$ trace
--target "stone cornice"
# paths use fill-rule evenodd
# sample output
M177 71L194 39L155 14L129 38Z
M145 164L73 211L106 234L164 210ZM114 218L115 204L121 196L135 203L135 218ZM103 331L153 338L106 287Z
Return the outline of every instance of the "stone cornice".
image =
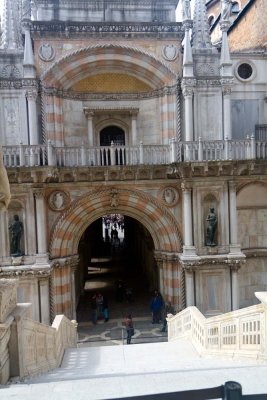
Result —
M132 33L141 35L144 34L147 36L152 35L158 35L162 36L172 34L173 36L182 38L184 34L182 24L177 22L169 23L123 23L113 22L109 23L102 22L88 23L84 22L56 21L32 21L31 32L33 36L52 35L56 32L65 36L73 36L89 34L97 35L98 33L100 36L113 34L117 35L130 36Z
M25 266L13 267L5 266L7 267L2 266L4 267L0 267L0 278L17 278L21 276L25 276L34 278L35 277L49 277L51 272L49 268L43 269L42 268L38 269L34 266Z
M10 184L25 184L33 187L40 184L53 184L64 183L65 176L68 176L68 183L71 175L72 177L72 182L92 182L101 180L106 181L121 181L167 179L189 180L192 182L196 177L198 181L203 178L232 180L237 178L239 183L243 182L267 179L267 160L251 161L220 161L198 162L182 162L169 165L157 165L111 166L93 167L87 166L81 167L53 167L49 166L37 167L6 167Z
M177 92L179 85L176 85L165 87L155 90L149 92L131 93L89 93L83 92L83 93L66 90L64 90L53 88L49 88L43 87L43 93L48 96L55 96L67 99L82 100L136 100L148 98L154 98L161 97L165 95L174 94Z
M33 88L37 88L39 87L38 82L36 79L0 79L0 89L14 89Z
M227 254L226 255L220 256L201 257L197 260L192 261L191 259L187 261L180 258L180 262L182 266L183 269L189 272L196 270L206 269L215 270L213 269L229 268L232 270L237 271L242 265L246 263L246 261L244 257L237 258L233 260L234 259L228 259Z
M263 175L267 176L267 160L261 160L257 161L253 160L242 160L236 161L226 160L224 161L215 161L193 162L182 162L170 165L167 169L168 171L167 173L169 178L185 179L198 178L202 177L206 179L208 177L238 177L239 179L244 177L246 179L252 176Z

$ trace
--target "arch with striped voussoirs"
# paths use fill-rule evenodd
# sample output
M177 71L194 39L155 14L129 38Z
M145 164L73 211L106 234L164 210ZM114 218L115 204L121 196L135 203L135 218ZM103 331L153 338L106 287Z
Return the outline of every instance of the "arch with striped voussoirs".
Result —
M49 251L51 259L58 258L67 257L78 254L78 246L82 235L89 225L106 214L122 214L134 218L146 227L153 239L155 251L177 253L181 251L182 241L180 232L180 228L172 213L164 207L153 197L141 191L114 187L116 188L98 188L91 191L72 203L64 212L56 222L52 232Z
M177 80L177 74L171 70L169 66L162 61L158 59L153 55L141 49L125 45L107 44L96 45L83 48L61 58L52 64L50 68L41 75L41 80L44 87L65 89L68 90L76 83L89 76L109 72L122 72L138 78L147 84L154 90L167 85L174 85Z

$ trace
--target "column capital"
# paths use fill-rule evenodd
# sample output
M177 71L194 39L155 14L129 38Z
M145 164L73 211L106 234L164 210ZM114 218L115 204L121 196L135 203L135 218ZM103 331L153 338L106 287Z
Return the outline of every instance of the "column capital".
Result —
M191 19L187 19L183 21L183 26L185 31L190 31L188 30L192 29L193 25L193 21Z
M237 183L236 181L228 181L228 185L230 190L235 191L236 191Z
M32 100L36 101L37 99L38 94L36 90L27 90L25 94L25 95L27 99L28 100Z
M191 87L183 86L182 88L182 92L184 97L192 97L194 93L194 89Z
M87 119L92 119L95 113L94 112L94 111L86 109L84 109L84 113Z
M228 20L221 20L219 23L221 31L223 32L227 32L231 24L232 23Z
M36 200L37 199L43 199L45 198L45 194L44 194L43 190L39 189L41 190L35 189L33 193Z
M189 183L185 182L182 182L181 184L181 188L184 193L190 193L192 192L192 188Z
M130 112L129 113L133 120L135 118L136 119L139 112L138 110L130 110Z

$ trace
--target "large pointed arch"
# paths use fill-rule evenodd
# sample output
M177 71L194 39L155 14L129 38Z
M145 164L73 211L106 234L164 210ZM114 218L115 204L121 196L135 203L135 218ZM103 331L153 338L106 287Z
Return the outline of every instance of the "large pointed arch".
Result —
M67 257L78 253L78 248L79 242L83 233L90 224L105 214L114 213L120 213L131 217L137 220L147 228L152 237L156 251L173 252L177 253L180 252L182 243L179 226L173 215L156 200L151 196L142 192L135 190L120 188L100 188L91 191L72 203L70 207L64 212L55 224L50 243L50 257L53 258Z
M154 90L166 85L175 85L177 78L177 74L170 69L164 62L160 61L152 55L140 49L128 46L109 44L103 44L86 47L78 50L57 60L48 70L43 73L41 80L44 86L65 89L67 90L77 82L88 76L98 73L117 71L125 73L134 76L148 84Z

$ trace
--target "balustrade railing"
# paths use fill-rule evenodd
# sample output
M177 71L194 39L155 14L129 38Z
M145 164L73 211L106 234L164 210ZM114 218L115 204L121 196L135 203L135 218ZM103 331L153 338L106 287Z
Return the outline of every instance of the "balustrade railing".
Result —
M169 316L168 321L168 340L174 340L185 337L190 339L200 353L209 355L213 355L217 354L233 356L235 355L267 360L267 340L266 336L267 318L267 292L255 293L256 297L263 302L257 305L213 317L206 319L196 307L189 307L178 314L174 316Z
M119 146L112 143L111 146L85 147L56 147L49 141L47 145L29 145L3 146L4 165L7 167L19 167L50 166L66 167L83 166L104 166L127 165L153 165L168 164L176 162L196 162L209 161L232 160L267 159L267 141L256 141L253 135L243 140L227 140L203 141L200 137L198 141L177 142L173 138L168 145L145 145L141 142L138 146Z

